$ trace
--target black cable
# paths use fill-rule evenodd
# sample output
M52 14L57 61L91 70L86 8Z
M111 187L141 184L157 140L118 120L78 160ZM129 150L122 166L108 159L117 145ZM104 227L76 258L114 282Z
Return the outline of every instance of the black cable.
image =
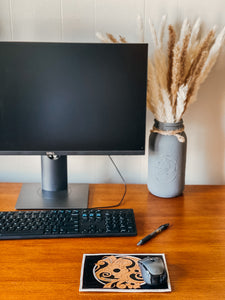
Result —
M127 190L127 185L125 180L118 168L116 164L110 155L108 155L109 158L117 171L121 178L124 184L124 191L123 195L121 199L117 204L109 206L97 207L93 207L93 209L102 209L113 208L117 207L121 205L125 197Z

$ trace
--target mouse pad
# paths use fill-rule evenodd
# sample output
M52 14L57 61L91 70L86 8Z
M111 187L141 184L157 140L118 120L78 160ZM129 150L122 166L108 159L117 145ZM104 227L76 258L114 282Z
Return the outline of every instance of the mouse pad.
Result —
M164 254L83 254L82 266L81 269L80 286L79 291L92 292L171 292L171 287L167 265ZM160 256L164 263L167 274L167 280L162 284L156 286L152 286L145 283L142 277L141 271L138 264L138 260L142 259L149 256Z

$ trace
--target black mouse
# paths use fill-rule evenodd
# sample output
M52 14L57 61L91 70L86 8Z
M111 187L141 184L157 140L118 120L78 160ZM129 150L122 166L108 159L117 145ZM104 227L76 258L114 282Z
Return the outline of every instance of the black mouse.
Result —
M142 274L143 279L147 284L152 285L159 285L164 284L167 278L167 274L164 263L161 257L157 256L153 256L149 257L149 256L145 258L138 261L139 266Z

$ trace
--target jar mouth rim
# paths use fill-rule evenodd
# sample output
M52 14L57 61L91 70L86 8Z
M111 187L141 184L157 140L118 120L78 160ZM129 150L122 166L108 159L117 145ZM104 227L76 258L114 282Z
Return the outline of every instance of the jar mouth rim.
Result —
M172 123L167 123L161 122L155 119L154 122L155 120L154 124L153 128L154 128L164 131L171 131L183 129L184 130L183 120L178 121L180 122Z
M161 124L165 126L175 126L182 125L183 127L183 119L179 120L181 121L170 123L158 121L157 119L154 119L154 122L158 124Z

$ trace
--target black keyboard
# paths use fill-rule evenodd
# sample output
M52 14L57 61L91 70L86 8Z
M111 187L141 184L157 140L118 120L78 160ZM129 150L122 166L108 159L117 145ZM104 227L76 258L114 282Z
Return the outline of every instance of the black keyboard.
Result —
M76 209L72 210L67 209L63 210L25 211L15 211L11 212L7 211L0 212L0 240L13 239L55 238L92 237L128 236L133 236L137 235L135 220L133 210L131 209Z

